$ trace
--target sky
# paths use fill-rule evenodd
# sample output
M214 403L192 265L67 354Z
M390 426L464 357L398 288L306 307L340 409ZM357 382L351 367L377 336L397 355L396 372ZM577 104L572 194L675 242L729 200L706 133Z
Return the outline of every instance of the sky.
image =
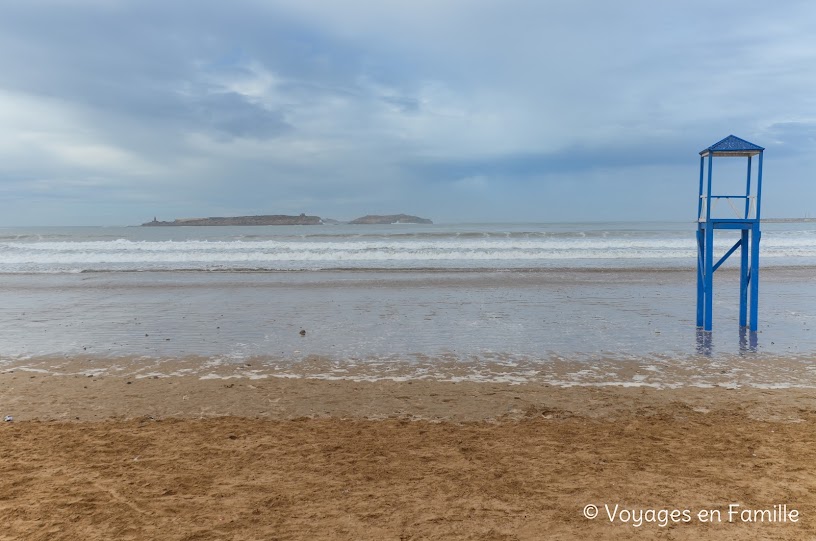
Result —
M700 150L732 133L764 147L763 217L816 216L816 7L812 1L618 2L567 0L230 0L162 1L147 0L0 0L0 226L59 225L124 225L186 217L303 213L337 219L405 212L444 222L520 222L695 219ZM715 159L715 186L745 178L743 161L720 167Z

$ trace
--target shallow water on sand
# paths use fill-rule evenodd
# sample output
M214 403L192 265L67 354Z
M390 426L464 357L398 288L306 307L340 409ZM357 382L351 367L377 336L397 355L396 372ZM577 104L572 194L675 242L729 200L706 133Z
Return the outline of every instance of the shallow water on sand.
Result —
M699 334L695 326L695 288L693 272L674 270L648 271L549 270L469 272L427 271L342 271L235 273L170 272L4 275L0 289L4 303L0 308L0 358L7 360L52 355L167 358L185 356L217 357L237 362L258 357L299 360L313 355L335 360L411 359L442 356L463 361L484 359L542 361L567 358L571 360L669 358L767 353L779 356L812 357L816 347L816 282L810 268L771 269L763 274L759 334L741 333L737 323L738 295L737 275L725 269L715 285L715 331Z

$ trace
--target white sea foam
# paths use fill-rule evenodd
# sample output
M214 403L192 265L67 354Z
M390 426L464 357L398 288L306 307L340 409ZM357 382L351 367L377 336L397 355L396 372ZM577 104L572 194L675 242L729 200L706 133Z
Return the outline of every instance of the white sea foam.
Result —
M203 233L196 238L166 239L142 239L128 230L129 237L99 239L86 235L9 235L0 240L0 272L62 272L134 270L209 270L251 268L277 270L347 266L406 268L422 266L476 266L481 262L488 266L505 267L558 265L572 260L567 266L600 265L613 260L634 265L644 262L656 262L663 265L693 265L696 250L693 230L625 230L616 231L449 231L361 234L356 230L341 234L294 235L290 234L240 235L230 238L209 238ZM816 230L805 228L800 231L774 231L763 236L762 257L766 260L810 265L816 263ZM725 235L714 244L719 253L726 251L736 240Z

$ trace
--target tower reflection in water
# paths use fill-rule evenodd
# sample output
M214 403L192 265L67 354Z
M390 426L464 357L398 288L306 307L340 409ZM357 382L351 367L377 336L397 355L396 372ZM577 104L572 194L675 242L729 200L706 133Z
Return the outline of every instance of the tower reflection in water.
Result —
M739 327L739 351L741 354L746 353L752 353L757 351L758 345L758 339L757 332L751 330L747 327ZM696 328L696 350L699 355L711 356L714 352L713 333L710 331L706 331L701 328Z

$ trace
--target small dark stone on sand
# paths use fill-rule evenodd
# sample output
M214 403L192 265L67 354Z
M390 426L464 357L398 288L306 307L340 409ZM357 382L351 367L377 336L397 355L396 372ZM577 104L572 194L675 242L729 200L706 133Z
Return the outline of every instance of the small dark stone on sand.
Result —
M304 330L300 330L299 334L302 336L305 336L306 335L306 331Z

